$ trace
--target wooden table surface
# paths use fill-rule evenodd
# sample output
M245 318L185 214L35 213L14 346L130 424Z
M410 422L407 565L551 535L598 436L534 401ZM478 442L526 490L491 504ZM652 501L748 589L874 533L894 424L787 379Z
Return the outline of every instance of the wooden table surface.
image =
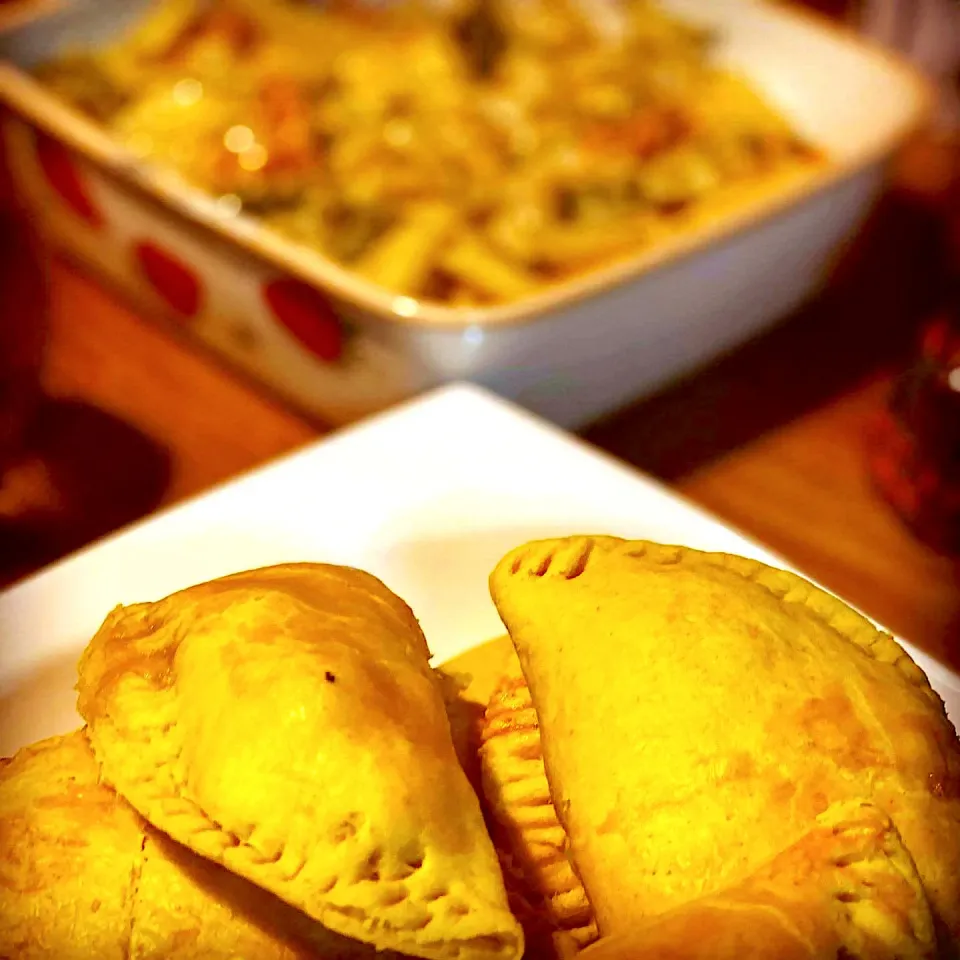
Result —
M589 440L669 482L675 489L764 543L913 642L960 668L960 585L957 564L917 543L871 487L864 463L864 434L870 419L883 403L892 378L907 360L920 322L929 315L930 212L913 198L888 201L823 298L770 332L688 380L585 431ZM49 343L42 378L46 396L30 437L30 451L6 475L0 489L0 581L12 581L53 558L165 504L173 503L323 435L326 428L298 414L222 367L188 341L152 323L74 267L56 260L52 265Z

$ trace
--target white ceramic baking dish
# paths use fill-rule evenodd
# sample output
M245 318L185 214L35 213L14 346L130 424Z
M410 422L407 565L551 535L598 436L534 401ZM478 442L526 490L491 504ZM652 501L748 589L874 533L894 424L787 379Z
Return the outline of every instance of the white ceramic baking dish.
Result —
M348 421L446 380L471 378L568 427L574 427L695 367L790 311L817 289L881 189L887 160L924 117L931 101L926 83L905 64L825 21L771 0L662 0L669 9L715 30L720 58L746 73L807 137L830 153L831 163L807 177L771 187L622 262L504 306L478 309L444 308L393 295L245 217L225 213L214 200L187 186L174 174L139 163L99 128L36 84L24 69L70 44L104 42L139 16L149 0L76 0L0 39L0 97L11 109L4 131L12 177L38 224L53 241L197 336L235 364L330 422Z

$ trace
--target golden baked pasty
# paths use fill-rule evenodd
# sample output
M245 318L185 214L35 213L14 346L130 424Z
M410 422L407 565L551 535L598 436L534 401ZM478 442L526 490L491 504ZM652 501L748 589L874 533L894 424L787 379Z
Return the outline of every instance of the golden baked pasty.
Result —
M955 942L960 941L960 745L940 700L921 671L894 640L837 599L794 575L743 558L607 537L575 537L530 543L509 553L491 574L491 593L518 652L538 716L551 795L604 936L695 899L737 884L809 830L816 817L838 800L871 800L893 820L916 864L937 918Z
M0 767L0 957L22 960L201 960L305 960L309 958L373 960L374 949L319 928L324 940L320 949L316 923L270 894L189 851L149 826L110 788L98 783L98 768L83 730L26 747ZM307 935L318 949L307 948Z
M397 952L377 952L373 946L332 932L272 894L181 845L162 832L144 823L145 839L142 864L137 879L132 914L129 960L236 960L240 957L266 960L403 960Z
M830 809L808 834L738 886L685 904L634 927L631 931L603 939L583 953L582 960L801 960L844 958L848 960L931 960L939 955L931 913L915 866L888 818L871 805L848 802Z
M143 838L139 817L110 790L97 785L97 768L82 732L46 740L20 751L14 758L0 761L0 957L15 957L19 960L128 959L130 912L135 875L140 863Z
M495 824L493 836L502 858L513 865L526 895L534 899L535 921L546 920L554 931L555 951L562 955L577 951L598 938L592 907L566 853L567 838L554 809L544 768L536 714L517 659L514 655L486 710L480 754L483 791ZM529 943L532 931L526 931Z
M184 845L271 892L334 931L378 947L430 958L516 958L523 950L522 931L508 908L501 872L476 797L458 763L438 679L430 668L428 646L410 609L375 577L351 568L314 564L291 564L242 573L189 588L163 600L113 610L86 650L79 664L78 705L105 779L151 823Z

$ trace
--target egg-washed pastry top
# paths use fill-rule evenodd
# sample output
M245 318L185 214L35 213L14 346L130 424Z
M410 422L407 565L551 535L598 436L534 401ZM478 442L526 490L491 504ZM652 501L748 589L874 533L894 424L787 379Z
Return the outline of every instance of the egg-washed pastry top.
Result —
M582 954L580 960L823 960L836 957L848 960L932 960L940 956L931 912L913 862L889 819L873 805L847 800L827 809L808 833L738 885L682 905L617 935L604 938Z
M800 836L834 801L870 800L890 816L914 858L941 928L960 943L960 742L927 678L895 641L840 601L797 576L739 557L608 537L573 537L526 544L507 555L490 575L491 594L513 640L536 707L552 796L603 936L739 882Z
M163 600L114 609L90 643L79 664L78 704L105 779L150 822L187 847L270 891L336 932L387 949L440 960L520 957L523 935L507 905L502 876L476 797L458 764L438 680L430 669L428 646L410 609L375 577L351 568L314 564L290 564L241 573L186 589Z
M98 782L99 770L83 729L26 747L0 766L0 957L24 960L255 960L373 960L373 947L335 935L267 892L180 845L149 825L109 787Z

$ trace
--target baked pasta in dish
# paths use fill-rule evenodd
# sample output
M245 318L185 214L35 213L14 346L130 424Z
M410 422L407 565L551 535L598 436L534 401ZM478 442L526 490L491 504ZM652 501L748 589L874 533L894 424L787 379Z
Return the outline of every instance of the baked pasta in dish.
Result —
M158 0L138 28L106 49L67 53L37 69L40 80L98 121L140 157L175 169L187 182L224 200L224 210L245 210L295 242L309 246L392 292L453 306L505 303L636 252L712 211L747 200L758 187L815 171L823 158L745 78L721 65L709 32L670 16L650 0L622 0L614 27L576 0L458 0L441 8L411 0L389 5L314 4L301 0Z

